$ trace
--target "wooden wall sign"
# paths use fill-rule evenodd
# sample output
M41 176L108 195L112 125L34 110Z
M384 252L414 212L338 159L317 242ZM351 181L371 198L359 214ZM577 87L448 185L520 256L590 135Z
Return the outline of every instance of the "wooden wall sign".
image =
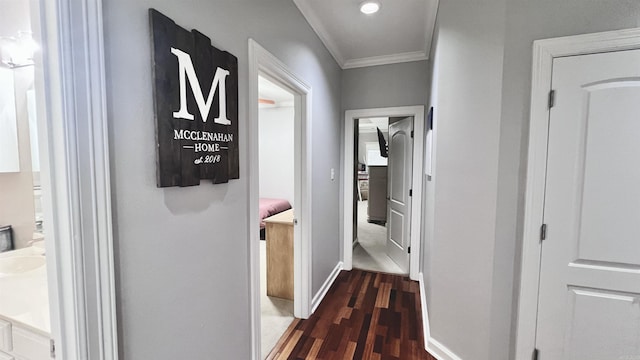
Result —
M200 179L210 179L215 183L226 183L230 179L239 179L238 122L238 69L237 58L231 54L213 47L209 38L196 30L189 31L179 26L172 20L154 9L149 9L152 36L153 72L157 153L157 187L200 185Z

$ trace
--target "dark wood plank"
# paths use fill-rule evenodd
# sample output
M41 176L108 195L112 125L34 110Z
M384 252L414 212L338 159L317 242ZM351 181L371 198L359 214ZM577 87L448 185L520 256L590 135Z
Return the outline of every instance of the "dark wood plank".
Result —
M180 165L181 143L168 140L175 126L174 119L171 114L174 110L172 106L179 98L179 84L175 75L167 69L177 68L178 64L176 57L171 54L170 49L177 41L177 26L171 19L153 9L149 10L152 39L152 54L159 54L153 58L152 66L154 77L153 95L154 100L157 147L156 161L157 175L157 183L158 187L175 186L180 185Z
M294 319L294 320L289 326L285 332L279 340L272 351L269 354L266 359L266 360L270 360L275 359L278 353L279 352L275 350L281 350L284 346L284 345L296 328L299 323L300 319Z
M177 142L180 144L180 163L179 163L181 175L179 186L184 187L198 185L200 184L200 167L193 165L197 155L192 149L184 147L193 145L193 142L188 140L181 140ZM186 53L190 54L195 53L195 43L191 32L181 27L176 25L176 42L172 46ZM197 120L192 121L172 118L174 128L168 133L162 136L163 141L170 141L173 137L173 129L182 129L190 131L198 131L202 129L202 122L198 117L200 112L196 111L192 111ZM187 104L187 109L196 109L197 105L194 97L190 94L186 96ZM173 104L179 104L180 91L179 88L173 88L174 98ZM174 77L179 73L176 70ZM166 116L172 116L172 112ZM178 69L177 65L174 69Z
M308 320L297 320L289 328L269 355L268 359L401 359L436 360L424 350L424 338L422 330L419 287L406 276L376 273L355 269L349 272L345 271L340 273L334 284L314 314Z
M227 112L229 117L232 121L231 125L227 126L227 132L233 135L233 141L228 144L227 155L225 158L226 163L225 164L228 168L228 179L239 179L240 176L239 171L239 120L239 84L237 80L239 75L238 70L238 59L231 53L224 51L223 55L226 59L227 70L230 72L229 77L237 81L233 81L227 82Z
M194 45L192 60L196 74L199 80L199 85L205 98L210 92L213 78L216 70L213 65L216 64L213 59L211 41L207 36L196 30L192 30L191 33ZM200 111L196 111L197 106L192 107L195 119L192 123L200 131L214 132L217 130L213 123L217 110L217 104L214 103L209 114L207 119L203 119ZM202 163L198 166L194 167L192 161L190 166L199 172L199 179L213 179L215 176L215 164ZM199 157L209 155L209 153L205 152L196 153L192 152L194 160ZM193 99L190 95L187 99Z

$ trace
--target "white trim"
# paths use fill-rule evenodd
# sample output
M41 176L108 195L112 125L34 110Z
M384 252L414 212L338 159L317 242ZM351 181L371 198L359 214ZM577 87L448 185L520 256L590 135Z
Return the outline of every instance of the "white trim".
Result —
M296 5L311 27L318 36L329 52L341 68L344 66L345 60L333 39L313 10L306 1L300 0L293 0Z
M533 56L529 146L526 186L521 270L516 337L516 359L529 358L535 346L539 276L541 247L539 240L539 230L542 223L545 187L549 109L547 101L551 85L553 58L634 49L640 48L640 28L631 29L535 41L533 47Z
M427 351L438 360L462 360L462 359L445 346L436 340L430 337L427 343Z
M425 350L428 350L428 339L430 339L430 331L428 311L427 307L426 292L426 288L424 279L424 275L421 271L418 278L421 304L422 319L423 329L423 337L425 346Z
M345 114L343 148L343 206L344 210L343 219L343 265L345 270L352 270L353 240L353 175L354 161L352 151L354 147L354 128L355 120L360 118L385 117L414 116L414 134L412 185L413 193L411 205L411 252L410 256L409 277L413 280L418 280L419 269L421 234L421 219L422 211L424 136L425 127L424 106L412 106L349 110Z
M311 111L312 89L288 69L287 66L252 39L249 39L249 119L248 123L249 165L248 183L249 203L249 229L248 244L250 256L249 270L250 274L250 290L252 349L253 359L260 359L261 354L260 317L259 246L259 216L258 212L259 190L259 152L258 143L259 139L258 128L258 74L263 75L294 94L295 130L295 148L294 153L295 171L294 206L297 223L294 227L294 317L307 318L311 315L312 251L312 211L310 193L312 176L311 171Z
M439 0L427 0L429 4L427 4L427 8L426 25L425 33L432 35L427 37L426 51L427 61L430 57L431 47L435 31L435 27L437 19L437 15L439 7Z
M343 268L343 263L339 262L330 274L312 300L312 309L311 313L314 313L320 304L335 281L340 272Z
M296 5L311 27L318 36L338 64L342 69L346 69L389 64L400 63L424 60L428 60L435 26L439 0L428 0L425 31L428 36L425 45L425 49L420 51L383 55L364 58L346 59L340 50L334 39L309 4L309 2L304 0L293 0Z
M420 273L418 277L421 303L423 330L423 336L425 344L425 350L427 351L438 360L460 360L462 359L449 349L438 341L431 337L427 304L426 297L426 290L424 278L424 274Z
M428 54L424 51L415 51L417 52L412 52L393 54L387 55L375 56L364 58L350 59L345 61L342 66L343 69L348 69L372 66L418 61L428 60Z
M100 0L59 0L55 2L39 1L40 22L34 22L46 50L42 68L36 67L36 73L43 76L44 84L38 86L40 134L42 167L43 202L48 265L51 308L52 322L52 337L56 343L56 357L69 360L90 359L114 360L118 358L112 227L109 159L102 16L102 4Z

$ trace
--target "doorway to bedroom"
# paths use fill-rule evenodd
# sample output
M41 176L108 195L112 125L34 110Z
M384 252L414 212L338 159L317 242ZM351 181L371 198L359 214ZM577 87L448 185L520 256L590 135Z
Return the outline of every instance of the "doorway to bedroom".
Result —
M258 117L259 143L259 182L260 242L260 300L262 359L265 359L294 318L293 222L294 218L292 206L295 202L294 185L295 178L294 143L294 124L295 118L294 95L260 73L258 81L259 106Z
M343 204L344 208L343 229L343 264L345 270L350 270L354 267L364 267L354 263L354 254L358 249L354 247L359 239L358 232L358 202L364 188L362 180L372 181L374 175L366 164L359 164L358 153L360 129L360 124L374 124L375 135L368 149L379 156L387 155L387 184L378 186L388 192L381 197L382 209L374 213L378 218L381 217L387 228L379 232L386 233L384 252L394 262L413 280L419 280L419 271L421 232L422 194L424 175L423 168L426 132L425 127L424 106L395 107L349 110L345 112L343 147ZM383 125L379 133L376 118L386 117L389 122L387 135L382 131ZM371 204L372 185L367 183L368 201ZM382 168L382 174L377 175L384 182L385 174ZM370 213L366 210L368 214L363 220L367 221ZM385 269L376 269L376 271L390 271Z
M409 195L410 183L404 183L411 178L411 162L413 117L371 117L356 119L354 133L354 163L357 169L354 173L354 219L353 268L396 274L408 274L408 254L404 249L408 241L408 224L398 219L409 218L407 206L411 199Z
M251 329L252 359L264 359L268 354L294 318L308 318L312 312L311 277L311 204L309 190L311 186L310 133L311 115L311 87L298 77L282 62L251 38L249 44L249 172L249 235L248 239L251 292ZM262 219L259 214L261 196L266 207ZM260 224L264 223L264 240L260 240L261 235ZM263 248L264 260L261 267L261 248Z

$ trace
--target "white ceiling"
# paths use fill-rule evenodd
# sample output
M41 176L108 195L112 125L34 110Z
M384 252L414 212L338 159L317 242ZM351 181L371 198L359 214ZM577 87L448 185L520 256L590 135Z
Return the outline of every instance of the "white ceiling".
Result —
M389 122L389 117L376 117L374 118L363 118L359 119L359 131L363 133L368 132L377 132L377 127L383 132L388 132Z
M258 89L259 95L259 99L269 100L274 102L276 104L260 104L260 107L278 107L293 106L294 102L294 95L273 82L264 77L259 74Z
M18 35L18 32L31 32L30 3L28 0L0 0L0 37L14 37Z
M369 16L359 12L360 4L365 0L293 0L340 66L344 69L428 59L437 10L438 0L378 0L381 5L380 11Z

